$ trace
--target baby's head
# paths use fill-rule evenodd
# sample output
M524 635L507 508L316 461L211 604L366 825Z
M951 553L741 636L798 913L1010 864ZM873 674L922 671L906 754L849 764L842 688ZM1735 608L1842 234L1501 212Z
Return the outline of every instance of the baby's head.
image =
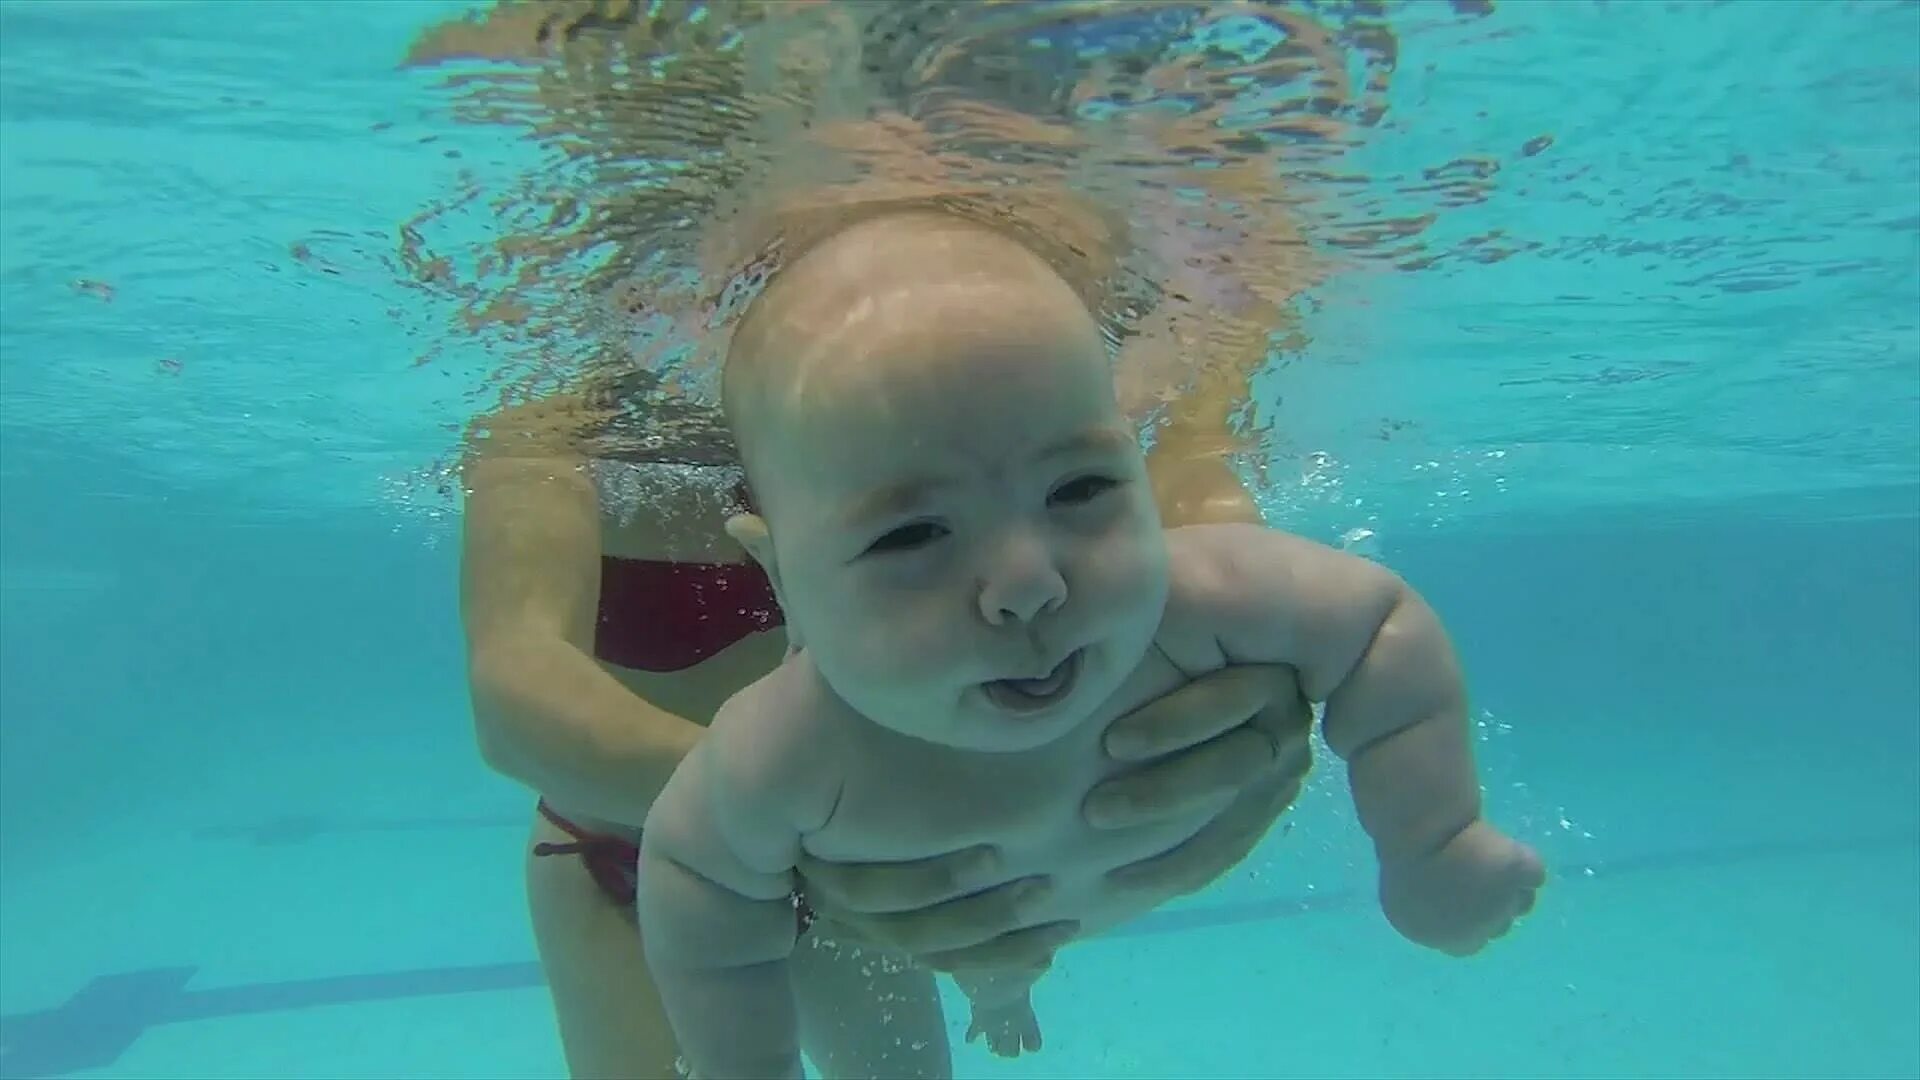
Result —
M734 336L723 379L728 419L743 456L759 513L734 518L728 529L769 572L789 622L828 683L855 709L885 726L932 742L981 750L1020 750L1064 735L1114 692L1151 645L1167 594L1166 549L1135 434L1116 401L1102 334L1075 291L1033 252L981 225L934 213L902 213L854 224L785 267L753 305Z

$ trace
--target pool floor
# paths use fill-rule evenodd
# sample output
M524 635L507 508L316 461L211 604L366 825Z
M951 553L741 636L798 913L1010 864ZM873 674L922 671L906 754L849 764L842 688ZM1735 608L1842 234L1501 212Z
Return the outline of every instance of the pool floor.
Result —
M1517 936L1469 962L1429 955L1399 942L1370 903L1332 790L1303 805L1301 827L1274 837L1230 879L1119 934L1070 949L1036 993L1047 1044L1041 1054L1005 1063L960 1043L964 1014L949 996L961 1077L1530 1076L1920 1076L1920 937L1920 840L1911 834L1726 835L1615 847L1604 835L1564 852L1540 909ZM194 792L118 829L77 837L34 865L10 864L0 886L0 1077L560 1077L565 1072L527 927L518 874L526 820L516 793L446 759L360 749L330 762L261 759L207 778ZM322 817L232 813L274 777L356 795ZM454 811L366 779L409 774L467 792ZM1662 791L1659 775L1642 775L1643 790Z

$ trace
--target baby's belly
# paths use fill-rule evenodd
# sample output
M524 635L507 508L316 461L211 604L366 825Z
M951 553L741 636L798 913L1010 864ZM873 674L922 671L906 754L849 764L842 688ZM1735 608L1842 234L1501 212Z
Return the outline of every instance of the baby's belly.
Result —
M1083 934L1105 930L1146 912L1153 904L1138 891L1114 883L1111 872L1162 856L1194 837L1232 798L1226 794L1174 819L1120 829L1096 829L1083 820L1080 795L1060 791L1057 784L1043 805L1028 804L1023 813L1009 814L1007 804L963 822L960 815L915 837L901 831L902 815L864 817L865 829L829 829L808 839L805 846L816 858L849 862L907 862L980 846L990 846L1000 854L1001 862L996 884L1043 877L1051 883L1046 897L1026 910L1021 926L1068 920L1081 922Z
M1047 897L1027 910L1025 925L1077 919L1087 933L1105 929L1149 910L1137 891L1114 885L1110 872L1165 854L1191 838L1232 801L1228 792L1172 818L1126 828L1095 828L1086 821L1082 804L1096 785L1134 768L1108 759L1100 744L1110 720L1184 682L1187 678L1162 659L1148 659L1108 705L1077 732L1039 751L1016 754L976 754L878 734L848 753L860 766L850 771L831 822L803 842L810 854L830 862L908 862L985 845L1001 854L1000 882L1041 876L1052 883Z

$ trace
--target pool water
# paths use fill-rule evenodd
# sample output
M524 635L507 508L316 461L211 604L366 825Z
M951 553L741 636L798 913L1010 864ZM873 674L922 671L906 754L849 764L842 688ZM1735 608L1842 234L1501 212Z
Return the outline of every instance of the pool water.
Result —
M1328 165L1346 234L1370 222L1419 221L1403 239L1367 247L1312 291L1300 336L1257 380L1253 414L1272 435L1262 494L1273 523L1383 559L1445 615L1468 667L1490 813L1547 857L1553 880L1521 932L1470 962L1422 954L1395 938L1370 899L1368 858L1339 774L1324 767L1289 822L1212 889L1066 953L1035 994L1047 1048L1009 1063L961 1046L960 1074L995 1077L1498 1076L1920 1076L1920 5L1501 3L1388 8L1393 47L1384 118ZM456 600L459 506L440 464L495 379L496 363L447 335L444 304L395 268L406 224L464 184L521 167L524 139L452 118L446 73L400 63L422 30L467 4L0 2L0 1077L558 1077L564 1070L519 880L531 798L484 768L473 749Z

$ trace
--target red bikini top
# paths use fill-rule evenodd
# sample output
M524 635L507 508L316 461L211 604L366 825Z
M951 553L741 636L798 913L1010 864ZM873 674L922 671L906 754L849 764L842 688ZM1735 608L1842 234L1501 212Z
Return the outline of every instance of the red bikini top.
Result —
M785 624L770 582L758 563L682 563L608 557L603 557L594 650L600 660L623 667L650 672L672 672L691 667L756 632L773 629Z

